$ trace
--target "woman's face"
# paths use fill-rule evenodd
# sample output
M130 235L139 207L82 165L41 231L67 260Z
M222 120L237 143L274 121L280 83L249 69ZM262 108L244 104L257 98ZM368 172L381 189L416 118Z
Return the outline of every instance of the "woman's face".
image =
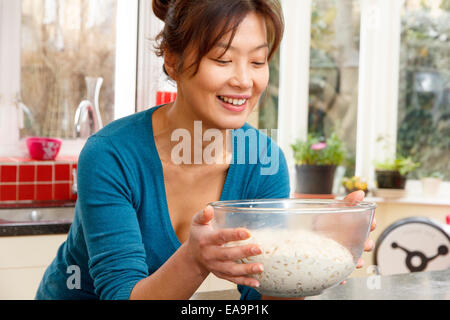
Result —
M192 112L196 120L202 120L205 126L220 129L234 129L242 127L257 103L261 95L268 85L269 77L269 68L267 59L269 52L267 41L266 27L264 18L254 13L249 13L239 27L228 51L223 55L224 49L228 43L229 35L220 40L217 46L210 51L200 62L198 72L193 76L186 71L177 79L178 91L177 103L181 103Z

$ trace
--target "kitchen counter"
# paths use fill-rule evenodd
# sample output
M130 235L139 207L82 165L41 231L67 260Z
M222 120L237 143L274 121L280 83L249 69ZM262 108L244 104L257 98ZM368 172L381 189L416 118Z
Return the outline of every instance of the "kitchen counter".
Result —
M382 276L375 275L364 278L350 278L345 285L339 285L325 291L322 295L311 297L307 297L306 300L450 300L450 269L440 271L434 271ZM194 294L191 300L236 300L240 298L240 293L236 290L226 290L222 291L203 292Z
M70 222L42 222L38 223L24 223L8 224L4 224L0 223L0 237L24 236L39 235L65 234L69 232L71 224Z

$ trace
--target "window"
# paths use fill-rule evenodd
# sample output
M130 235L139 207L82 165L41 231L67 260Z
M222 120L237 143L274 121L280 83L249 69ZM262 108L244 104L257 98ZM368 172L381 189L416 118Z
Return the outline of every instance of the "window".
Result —
M449 14L450 6L448 0L415 0L395 1L373 0L337 0L333 1L311 0L282 0L287 25L280 56L278 127L279 143L286 155L291 174L291 181L295 176L294 163L290 146L297 138L304 139L309 131L326 135L333 127L346 143L348 150L354 150L355 162L353 171L351 163L347 163L347 175L355 174L367 179L374 188L374 161L395 155L396 151L404 156L411 156L422 163L422 168L409 177L413 179L438 170L445 175L445 180L450 180L449 81ZM390 137L394 143L387 149L376 142L380 136ZM411 180L412 193L420 194L420 184ZM343 104L330 112L329 106L337 103L333 98ZM450 191L449 184L444 183L445 195ZM338 63L342 56L347 56L346 63Z
M409 0L405 2L402 18L402 25L400 59L397 149L399 154L406 157L410 156L416 161L421 163L421 167L410 176L415 178L432 174L436 172L443 174L446 180L450 180L450 24L450 6L448 1L439 0L413 1Z
M86 77L102 78L99 103L101 117L105 125L114 119L114 97L116 38L116 22L117 0L101 0L91 1L69 0L62 1L50 0L22 0L21 57L21 92L22 100L26 107L24 128L21 133L22 138L29 135L68 138L74 138L74 126L75 112L79 103L87 97L87 87Z
M270 75L269 83L265 93L262 98L258 110L258 128L267 129L267 134L271 135L270 134L271 130L278 128L278 115L279 77L280 55L279 49L274 55L269 65ZM276 140L278 137L270 137Z
M309 78L308 127L308 132L325 137L329 137L333 131L342 139L347 151L347 175L354 176L354 166L356 151L356 124L358 101L359 46L360 14L359 1L339 1L313 0L312 4L311 25L310 61Z
M75 138L74 125L76 111L81 101L89 96L93 101L95 87L100 88L98 104L103 125L136 111L136 83L138 12L138 0L123 1L113 0L26 0L18 1L0 0L0 68L2 72L0 79L0 129L2 136L0 143L0 156L25 156L27 152L22 138L32 135L56 137L64 139L60 154L78 154L84 142Z

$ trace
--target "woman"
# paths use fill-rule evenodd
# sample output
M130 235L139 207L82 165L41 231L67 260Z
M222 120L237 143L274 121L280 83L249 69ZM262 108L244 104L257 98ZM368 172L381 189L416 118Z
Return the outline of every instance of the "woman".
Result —
M78 199L75 210L75 217L66 242L59 249L56 258L46 271L37 293L36 299L189 299L210 273L238 284L244 300L262 298L253 288L259 283L248 275L262 272L263 266L259 264L237 264L232 261L262 253L257 245L229 248L221 247L224 243L249 238L248 231L243 228L213 231L209 224L214 214L208 203L213 201L253 198L288 198L290 194L288 172L283 154L270 139L258 149L253 145L244 146L246 157L255 152L266 160L272 155L279 155L273 159L275 169L269 174L261 174L261 170L273 164L268 162L236 163L236 152L230 151L227 137L239 129L246 133L253 130L260 138L264 136L245 123L267 85L269 77L268 62L278 47L282 36L283 26L281 7L278 1L270 0L161 1L153 0L153 11L166 24L159 37L158 53L164 57L164 70L177 84L177 98L175 102L148 110L111 123L88 140L80 156L78 166ZM200 123L202 132L215 132L216 147L212 162L203 158L210 145L196 132ZM184 135L194 139L185 139L182 157L177 137ZM233 150L241 150L233 138Z

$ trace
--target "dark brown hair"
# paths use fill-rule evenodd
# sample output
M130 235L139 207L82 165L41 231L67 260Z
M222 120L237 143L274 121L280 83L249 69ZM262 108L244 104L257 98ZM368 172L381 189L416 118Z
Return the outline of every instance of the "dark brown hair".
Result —
M249 12L254 12L261 15L266 21L269 49L269 61L280 45L284 30L284 23L282 9L279 0L153 0L153 13L166 24L157 37L156 54L163 57L165 52L169 52L177 56L179 62L176 68L177 72L182 72L185 67L183 63L186 59L186 55L194 49L196 53L195 61L185 69L194 68L193 76L197 73L201 59L214 47L222 37L231 32L231 36L223 55L227 51L233 40L239 26Z

